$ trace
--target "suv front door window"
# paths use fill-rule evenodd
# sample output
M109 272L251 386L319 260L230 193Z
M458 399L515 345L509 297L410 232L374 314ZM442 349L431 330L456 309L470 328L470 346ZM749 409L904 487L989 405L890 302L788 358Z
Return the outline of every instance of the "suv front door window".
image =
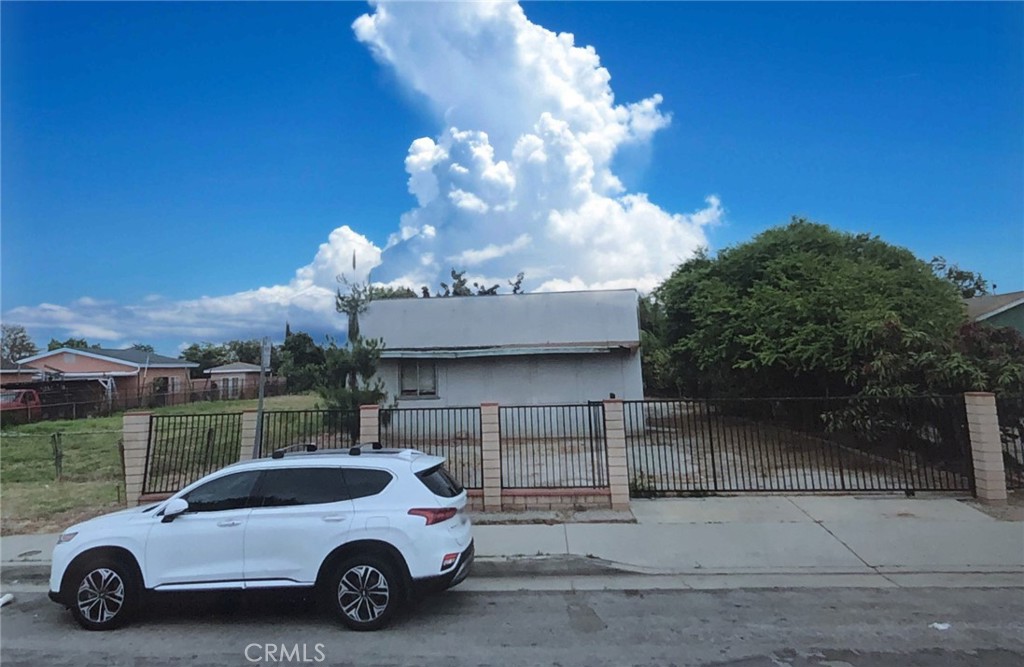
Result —
M244 575L244 535L253 500L252 492L260 475L259 471L247 471L222 476L205 483L182 496L189 504L188 511L165 523L159 515L149 533L146 546L147 578L156 586L200 582L241 582Z

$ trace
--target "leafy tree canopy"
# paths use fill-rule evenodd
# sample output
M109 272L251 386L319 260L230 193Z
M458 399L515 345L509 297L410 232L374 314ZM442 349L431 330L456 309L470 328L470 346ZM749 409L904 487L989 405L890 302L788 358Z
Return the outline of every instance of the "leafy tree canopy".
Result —
M11 362L37 354L39 350L23 326L18 325L0 324L0 358Z
M75 338L71 337L62 342L54 338L49 341L47 349L51 351L63 348L80 349L97 349L101 347L98 344L90 345L85 338Z
M666 372L669 380L689 393L740 396L878 394L980 388L985 385L976 363L966 356L941 358L944 352L955 349L966 317L959 293L949 282L933 275L931 267L908 251L867 234L849 234L796 217L789 225L770 229L746 243L721 251L715 258L703 252L680 266L658 289L655 297L664 307L664 345L669 349Z
M321 384L321 377L325 360L324 350L316 344L310 335L304 332L291 332L279 349L281 360L279 373L287 378L289 390L298 392L310 390Z
M990 284L981 274L962 269L956 264L949 265L944 257L938 256L931 260L930 265L934 273L954 285L964 299L990 294ZM996 289L996 285L991 285L991 291Z

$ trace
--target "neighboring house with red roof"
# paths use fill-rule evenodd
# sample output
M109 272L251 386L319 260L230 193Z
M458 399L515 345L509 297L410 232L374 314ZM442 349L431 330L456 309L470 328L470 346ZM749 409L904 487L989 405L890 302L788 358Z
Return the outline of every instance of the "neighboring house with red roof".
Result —
M980 321L995 326L1006 326L1013 327L1024 335L1024 290L1010 293L998 295L985 295L965 300L968 316L971 321Z
M48 379L77 384L82 382L83 388L109 399L142 399L153 405L175 404L188 402L191 389L189 370L198 367L197 363L134 349L92 349L60 348L18 360L17 364L41 373Z

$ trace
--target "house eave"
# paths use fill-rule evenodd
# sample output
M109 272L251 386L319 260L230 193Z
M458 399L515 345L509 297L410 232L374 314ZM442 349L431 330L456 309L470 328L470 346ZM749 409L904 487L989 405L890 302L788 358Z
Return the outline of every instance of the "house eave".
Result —
M1022 298L987 312L980 314L974 318L974 321L982 321L1007 311L1024 304L1024 298Z
M469 348L431 349L385 349L381 354L382 359L448 359L520 356L583 354L607 354L617 350L624 350L635 349L637 345L564 345L560 346L537 346Z

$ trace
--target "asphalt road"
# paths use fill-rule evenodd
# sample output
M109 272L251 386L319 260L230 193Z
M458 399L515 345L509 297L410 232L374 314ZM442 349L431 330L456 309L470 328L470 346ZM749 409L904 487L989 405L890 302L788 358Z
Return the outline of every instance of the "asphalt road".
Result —
M813 589L783 590L476 593L454 591L424 602L400 616L389 630L373 634L347 631L304 599L247 598L235 599L182 597L164 600L129 628L106 634L80 631L68 613L38 593L18 594L15 604L0 610L0 659L5 667L59 665L89 666L280 665L445 665L723 665L749 667L812 666L819 667L1024 665L1024 590L1018 589Z

